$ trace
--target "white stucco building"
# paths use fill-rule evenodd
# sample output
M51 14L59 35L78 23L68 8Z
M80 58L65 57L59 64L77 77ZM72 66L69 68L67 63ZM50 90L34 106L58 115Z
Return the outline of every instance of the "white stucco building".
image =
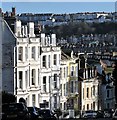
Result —
M22 26L21 21L16 21L15 24L15 33L13 33L7 23L2 19L0 21L0 25L2 29L2 69L1 67L2 75L2 90L5 91L9 92L17 96L17 101L18 103L20 98L24 98L26 101L28 106L45 107L53 109L55 108L55 109L60 107L60 93L59 95L60 87L60 77L59 79L60 72L60 68L61 52L60 47L56 47L56 38L55 34L49 35L51 36L46 36L45 34L41 34L37 37L35 36L34 31L34 24L33 22L27 23L27 25Z
M89 78L91 79L84 80L82 83L82 110L95 110L96 111L100 109L99 100L99 80L95 78Z
M55 109L60 107L60 93L59 95L60 87L60 77L59 79L60 72L60 68L61 52L60 47L56 47L56 38L55 34L47 35L43 33L41 33L39 37L35 37L34 30L34 23L28 23L27 26L21 26L21 22L17 20L16 24L16 28L17 42L17 59L15 73L17 73L17 77L16 75L17 81L17 99L21 98L22 97L27 100L27 105L32 106L42 107L46 108Z
M40 92L40 101L42 108L44 104L51 109L55 109L60 107L60 67L61 55L61 51L60 47L57 47L56 44L56 35L54 34L49 35L43 34L41 34L41 51L40 68L40 85L41 83Z
M72 109L77 110L78 108L78 96L79 94L78 91L79 93L78 88L78 63L76 61L78 58L74 56L73 55L73 51L71 52L71 56L66 55L62 50L61 59L61 78L60 82L61 86L61 97L60 99L61 109L63 112L69 109Z
M0 47L1 45L0 52L1 56L0 61L2 62L0 68L0 76L2 80L2 90L14 94L17 98L17 102L19 102L19 99L23 97L26 101L28 106L44 107L48 108L53 109L61 108L63 110L67 110L68 105L77 109L81 106L81 110L90 110L88 109L96 110L110 108L114 108L114 85L108 84L102 84L95 74L95 70L91 68L87 68L85 63L85 68L83 72L83 76L79 76L78 71L78 66L80 67L80 61L79 66L75 61L79 58L74 58L72 53L70 58L64 54L63 59L61 59L61 49L56 44L56 34L48 34L42 33L37 36L34 33L34 23L32 22L27 23L27 25L22 25L21 21L16 21L15 26L15 32L14 34L6 22L6 21L1 18L0 21L0 26L1 30L0 34L2 37ZM97 67L100 75L102 74L102 67ZM78 86L78 77L82 77L82 81L80 82L80 86ZM105 91L106 94L101 94L102 91ZM80 102L78 101L80 95L81 97ZM102 102L99 101L102 100Z
M34 106L32 105L39 107L39 96L40 90L39 92L40 84L39 79L40 73L39 75L40 63L40 38L35 37L34 30L34 23L31 23L31 22L24 26L21 25L21 21L16 21L15 26L15 34L17 37L17 42L15 52L15 68L14 72L15 76L14 80L17 87L16 91L17 101L22 97L27 101L27 105L30 106Z

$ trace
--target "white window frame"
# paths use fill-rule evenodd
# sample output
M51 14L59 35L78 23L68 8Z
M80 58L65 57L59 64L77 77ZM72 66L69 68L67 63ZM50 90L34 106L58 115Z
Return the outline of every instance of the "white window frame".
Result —
M18 74L19 72L19 89L23 89L23 71L19 71ZM21 73L21 77L20 75Z
M35 85L36 72L35 68L34 70L33 68L31 71L31 85Z
M53 82L54 88L57 88L57 74L54 74L54 78Z
M74 76L74 66L71 66L71 76Z
M43 76L43 92L47 92L47 89L46 85L47 81L47 77L45 76Z
M47 56L45 55L42 57L42 65L43 67L46 67L46 58ZM45 59L44 59L45 58ZM45 60L45 61L44 60Z
M53 64L56 65L57 65L57 54L54 54L53 59Z

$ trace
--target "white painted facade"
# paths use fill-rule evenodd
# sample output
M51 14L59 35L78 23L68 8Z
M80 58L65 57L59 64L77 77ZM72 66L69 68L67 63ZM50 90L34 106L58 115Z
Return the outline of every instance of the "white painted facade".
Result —
M41 34L41 55L40 64L41 62L40 67L40 80L41 84L40 91L40 103L43 104L41 105L46 104L46 107L51 109L55 109L60 107L60 67L61 55L61 51L60 47L57 47L56 44L56 38L55 34L49 35Z
M63 61L61 61L61 82L60 80L61 86L61 96L60 100L61 106L61 110L63 111L67 109L66 107L67 101L68 92L66 86L67 88L68 80L68 68L69 66L67 62Z
M19 20L16 24L16 34L18 38L17 39L17 61L16 65L17 81L17 101L22 97L27 100L27 105L30 106L44 107L52 109L55 109L60 107L60 93L59 95L60 87L60 77L59 79L60 71L60 60L61 52L60 47L56 47L56 38L55 34L50 35L52 36L47 36L43 33L39 36L41 37L36 38L34 32L34 23L28 23L27 26L21 26L21 22Z
M13 33L6 22L2 19L1 21L0 19L0 25L2 29L2 38L3 36L2 43L3 43L2 48L3 55L2 58L3 62L1 72L2 70L2 79L3 87L2 85L3 90L12 93L17 96L17 101L18 103L20 98L24 98L26 101L28 106L33 106L40 107L44 102L48 103L48 108L55 109L60 107L60 76L60 69L61 51L60 47L56 47L56 37L54 33L50 36L46 36L45 34L41 34L39 37L35 37L34 30L34 23L31 22L24 26L21 25L21 21L16 21L15 26L15 34ZM46 77L46 92L44 86L45 82L44 77ZM45 57L46 59L46 65L44 62Z
M92 78L90 79L84 80L82 83L82 110L99 110L100 109L99 106L99 90L97 89L99 89L98 85L99 87L99 83L98 79L94 78Z
M61 73L60 72L60 68L66 71L67 71L67 67L69 67L69 74L71 73L70 68L70 62L74 64L75 62L74 60L68 61L68 64L65 60L61 62L61 48L56 46L56 36L55 34L47 35L43 33L41 33L39 37L36 37L34 33L34 23L28 23L27 25L23 26L21 25L21 21L17 21L15 25L15 34L13 33L6 22L2 19L0 19L0 28L2 28L2 47L1 51L2 57L2 66L0 66L0 70L2 81L2 90L12 93L17 96L17 103L22 96L26 101L28 106L45 107L52 109L60 108L60 103L62 103L62 108L64 111L64 103L68 100L66 99L67 93L67 91L65 91L64 86L68 81L67 75L63 76L60 78ZM93 76L94 72L93 70L89 72L86 70L83 75L84 80L83 80L81 90L83 92L78 94L82 94L82 110L86 110L91 109L96 110L100 109L99 100L99 96L98 98L99 93L100 81L96 78ZM110 88L106 89L107 85L103 86L102 87L102 91L108 92L108 89L111 93L112 91L112 96L108 96L110 97L105 100L106 94L105 94L101 96L104 104L103 108L108 108L107 105L111 108L114 106L114 88L110 89ZM101 68L97 71L102 74L102 69ZM87 88L89 89L88 96L87 98ZM107 104L111 102L110 106ZM62 87L60 87L60 84L62 84ZM90 76L88 75L90 72ZM78 78L78 74L76 77ZM70 57L73 58L73 56ZM71 79L73 78L68 78ZM62 89L62 94L61 92Z
M78 109L78 93L79 95L78 90L78 64L76 62L77 58L73 56L73 52L72 50L71 55L70 57L63 52L62 51L61 60L62 58L61 63L61 77L60 81L61 87L61 97L60 99L61 109L63 112L70 108L71 107L75 108L73 109ZM72 104L71 102L72 100Z
M16 54L15 73L14 71L15 76L14 81L16 81L17 89L16 88L17 103L22 96L26 101L28 106L33 106L39 107L39 98L40 90L39 92L40 86L39 78L40 62L40 38L36 38L34 34L34 23L28 23L27 26L21 26L21 21L16 21L15 28L15 34L17 37L17 42L16 51L15 49Z

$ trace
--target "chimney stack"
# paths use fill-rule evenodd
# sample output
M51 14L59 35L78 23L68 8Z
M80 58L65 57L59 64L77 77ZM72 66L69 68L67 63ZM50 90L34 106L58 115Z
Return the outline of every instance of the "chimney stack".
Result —
M16 21L14 26L15 28L14 27L15 33L15 35L19 37L21 37L21 21L19 20L17 21Z
M29 36L30 37L35 37L34 30L34 23L33 22L29 22L28 24L28 28L29 34L28 32Z
M15 16L16 14L16 8L14 7L12 7L12 15Z
M51 40L52 46L56 46L56 35L54 34L51 35Z
M44 46L45 46L45 34L43 33L41 33L41 45Z

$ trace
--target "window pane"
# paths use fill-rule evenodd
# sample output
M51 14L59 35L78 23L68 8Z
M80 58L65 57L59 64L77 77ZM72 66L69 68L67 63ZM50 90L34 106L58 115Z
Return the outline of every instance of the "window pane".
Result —
M71 93L75 92L74 91L73 86L74 88L73 84L73 81L71 81Z
M46 84L46 76L44 76L43 79L43 84Z
M50 54L48 57L48 66L50 69Z
M75 75L74 74L74 66L72 66L71 69L71 76Z
M109 90L107 90L107 98L109 98Z
M35 69L32 69L32 85L35 85Z
M57 108L57 96L54 96L54 108Z
M23 58L23 47L19 47L19 51L17 52L19 52L18 56L18 60L21 60L22 62Z
M35 47L32 47L32 58L35 59Z
M25 78L26 84L25 82L26 85L26 89L28 85L28 71L25 71Z
M21 71L19 71L19 88L22 89L22 84L23 76L23 72Z
M95 110L95 102L93 102L93 110Z
M87 104L87 110L89 110L89 104Z
M87 88L87 98L89 98L89 88Z
M93 86L93 94L95 97L95 86Z
M38 45L38 59L40 55L40 47Z
M32 98L32 103L34 107L35 105L35 95L33 93Z
M42 58L43 64L42 62L43 67L46 67L46 56L43 56L43 60Z
M66 70L64 66L64 68L64 79L65 77Z
M54 74L54 88L57 88L57 74Z
M43 91L46 92L46 76L44 76L43 79Z
M57 62L57 56L58 55L54 54L54 65L58 64L57 63L56 60Z
M25 47L25 58L27 61L28 57L28 47Z

